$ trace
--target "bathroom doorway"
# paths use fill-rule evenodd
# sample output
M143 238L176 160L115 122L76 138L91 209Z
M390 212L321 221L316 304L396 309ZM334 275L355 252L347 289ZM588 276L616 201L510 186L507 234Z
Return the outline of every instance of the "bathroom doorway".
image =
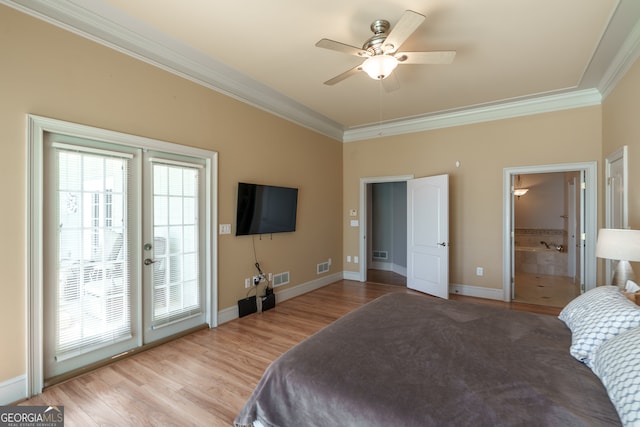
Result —
M580 173L576 171L527 174L518 174L515 179L514 222L514 288L513 301L557 307L563 307L571 300L580 294L580 286L581 278L579 272L576 245L580 227L579 192Z
M595 286L596 190L596 167L594 163L573 164L527 167L505 169L505 300L557 307L563 307L582 292Z

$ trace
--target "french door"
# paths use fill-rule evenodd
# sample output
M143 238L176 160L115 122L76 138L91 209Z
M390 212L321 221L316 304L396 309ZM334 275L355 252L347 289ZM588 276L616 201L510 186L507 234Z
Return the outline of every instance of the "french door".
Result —
M145 344L205 323L204 294L205 262L202 255L206 253L205 242L200 237L205 216L204 206L204 160L190 159L165 153L149 151L144 154L145 197L144 202L143 261L143 265L144 337Z
M43 138L43 344L43 380L47 380L207 322L207 254L211 243L207 237L207 160L202 158L46 132Z

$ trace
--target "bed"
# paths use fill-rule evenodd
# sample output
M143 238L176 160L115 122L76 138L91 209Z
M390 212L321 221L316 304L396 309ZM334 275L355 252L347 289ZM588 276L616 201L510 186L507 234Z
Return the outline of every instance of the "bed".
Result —
M590 306L604 299L602 295L614 294L613 290L594 293L590 291L564 310L560 317L515 311L476 303L442 300L420 295L396 293L383 296L341 318L291 349L270 365L233 423L237 426L493 426L596 426L621 425L621 419L604 383L592 370L598 360L594 352L581 359L569 351L576 343L571 329L584 323L583 317L596 310ZM622 297L639 316L625 328L640 330L640 308ZM631 340L640 342L640 333Z

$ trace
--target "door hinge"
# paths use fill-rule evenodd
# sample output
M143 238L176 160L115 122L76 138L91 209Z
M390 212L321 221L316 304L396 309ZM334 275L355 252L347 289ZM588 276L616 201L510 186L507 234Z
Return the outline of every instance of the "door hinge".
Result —
M582 241L586 241L586 233L581 233L580 237Z
M581 189L585 190L586 188L586 182L581 182Z

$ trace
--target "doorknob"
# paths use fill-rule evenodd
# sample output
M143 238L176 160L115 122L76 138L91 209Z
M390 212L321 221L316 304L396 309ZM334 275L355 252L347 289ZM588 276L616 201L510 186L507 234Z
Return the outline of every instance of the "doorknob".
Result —
M150 265L156 262L156 261L149 258L148 258L144 260L144 264L148 266L149 265Z

